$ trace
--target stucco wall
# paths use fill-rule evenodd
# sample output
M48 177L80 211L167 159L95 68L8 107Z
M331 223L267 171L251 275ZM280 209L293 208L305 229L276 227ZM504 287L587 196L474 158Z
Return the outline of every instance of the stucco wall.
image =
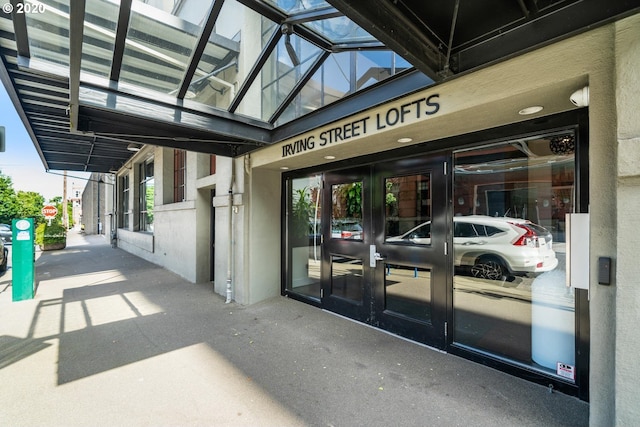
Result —
M616 425L625 426L637 425L640 421L639 389L640 379L640 368L638 362L640 351L640 285L640 264L637 258L639 240L635 237L640 226L640 15L616 23L617 37L615 51L616 58L615 91L616 97L618 158L617 217L617 244L615 288L616 293L615 314L616 321L615 330L616 343L615 348L615 416Z
M196 216L195 201L191 200L185 202L156 206L154 213L154 238L155 244L153 262L159 264L192 282L196 282L196 265L197 261L196 252Z
M614 386L613 381L615 370L611 360L615 344L615 315L615 291L613 286L605 287L597 284L597 260L600 256L615 257L615 244L616 226L613 206L616 204L615 181L616 158L615 153L615 105L613 76L615 59L613 51L615 33L613 25L599 31L602 35L597 49L600 54L591 60L592 66L587 60L590 94L589 117L590 146L589 151L589 187L590 240L590 288L589 292L590 324L590 402L590 423L595 426L612 425L614 406Z
M109 233L112 218L109 214L113 212L113 180L110 174L92 173L86 184L82 194L82 201L83 211L81 223L84 227L85 234L103 234L109 237Z
M281 253L280 249L281 233L280 221L281 215L281 185L279 172L257 169L252 172L250 179L251 191L251 207L249 225L251 232L251 237L248 249L248 257L251 261L247 265L250 288L249 302L254 303L280 294L281 282Z

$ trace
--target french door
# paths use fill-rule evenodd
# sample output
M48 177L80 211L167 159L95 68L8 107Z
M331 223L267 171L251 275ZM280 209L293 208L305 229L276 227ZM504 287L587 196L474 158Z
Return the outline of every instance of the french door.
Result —
M451 274L448 264L446 208L447 204L446 158L430 156L377 164L361 168L327 173L324 180L323 240L322 287L321 303L324 308L423 343L444 348L446 340L447 290L450 286Z

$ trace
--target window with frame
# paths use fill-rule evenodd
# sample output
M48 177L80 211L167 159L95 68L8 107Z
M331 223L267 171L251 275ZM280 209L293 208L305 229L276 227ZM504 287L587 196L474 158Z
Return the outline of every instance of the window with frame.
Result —
M462 150L454 153L453 199L454 219L453 252L455 263L453 282L453 339L456 344L524 365L529 369L574 382L577 378L565 375L560 366L577 369L576 334L576 289L566 286L567 266L566 213L576 211L576 136L572 130L567 130Z
M153 232L153 219L154 197L154 164L153 159L150 159L139 165L139 175L140 179L139 186L139 231Z
M130 194L129 175L124 175L126 176L121 177L121 189L122 205L121 220L121 227L127 229L129 228L130 220L130 209L129 198Z
M174 203L179 202L186 201L186 150L175 149L174 152Z

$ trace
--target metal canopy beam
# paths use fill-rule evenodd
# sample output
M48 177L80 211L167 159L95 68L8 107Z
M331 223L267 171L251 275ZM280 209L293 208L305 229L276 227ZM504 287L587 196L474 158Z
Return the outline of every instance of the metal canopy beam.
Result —
M128 31L131 9L132 0L121 0L120 3L119 13L114 44L114 50L110 75L110 80L115 81L119 81L120 72L121 70L125 47L126 37Z
M195 73L201 57L204 52L223 5L224 0L215 0L211 6L207 20L200 35L197 43L192 52L188 67L182 80L182 83L177 95L177 98L184 99L192 79Z
M235 152L239 154L250 152L266 144L256 141L245 140L238 138L226 138L219 133L196 129L170 123L159 122L150 118L134 117L128 114L123 121L123 114L118 112L85 107L81 107L80 114L80 122L79 126L82 131L92 134L99 138L112 139L143 144L150 143L154 145L171 147L206 153L233 157ZM117 133L114 133L113 123L119 123ZM233 126L232 122L227 126Z
M344 16L342 13L333 7L324 7L301 12L296 13L287 18L284 22L294 25L312 21L329 19Z
M287 96L276 109L269 121L273 124L277 121L280 116L284 113L291 103L295 101L295 99L307 83L321 66L330 54L329 52L323 52L312 66L306 71L304 76L296 83Z
M282 35L281 31L275 31L261 53L260 56L249 73L243 84L239 90L228 109L230 113L234 113L256 78L260 75L262 68L277 45Z
M640 0L608 0L605 8L600 0L582 0L546 14L536 16L531 14L532 19L528 20L522 25L488 39L475 43L470 46L460 50L453 49L456 65L456 73L465 72L526 52L574 35L632 14L640 12Z
M13 22L18 56L29 57L31 56L30 51L26 20L26 14L22 13L18 13L19 11L18 3L23 3L18 0L11 0L12 10L12 20Z
M85 0L75 0L70 3L69 34L69 49L70 53L69 76L69 99L68 103L69 109L69 118L70 132L77 131L79 102L80 77L85 13Z
M411 21L400 12L393 2L386 0L326 0L333 6L381 42L404 58L426 75L436 81L440 79L439 73L444 67L444 57L435 44Z

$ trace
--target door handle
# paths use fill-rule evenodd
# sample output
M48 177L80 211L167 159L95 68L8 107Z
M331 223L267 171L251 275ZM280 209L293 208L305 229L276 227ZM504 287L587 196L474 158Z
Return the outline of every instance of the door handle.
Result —
M376 266L377 261L382 261L386 259L387 258L383 256L378 252L376 250L376 246L374 245L370 245L369 256L369 265L371 268L375 268Z
M386 260L386 256L382 256L380 253L376 252L374 254L374 259L377 261L381 261Z

